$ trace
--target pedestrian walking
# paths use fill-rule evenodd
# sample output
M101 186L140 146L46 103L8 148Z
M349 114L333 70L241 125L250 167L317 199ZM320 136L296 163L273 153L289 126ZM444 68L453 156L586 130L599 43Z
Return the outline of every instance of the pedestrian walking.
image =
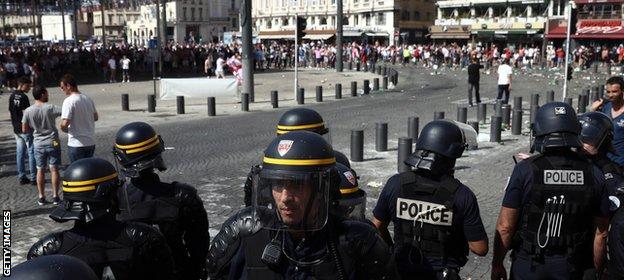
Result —
M222 55L219 55L218 59L216 61L216 70L215 70L217 78L219 79L223 79L225 78L224 73L224 69L225 61Z
M98 119L98 114L92 99L79 91L75 78L71 74L67 74L62 77L60 84L61 89L66 95L62 108L62 121L60 126L62 131L68 133L68 152L71 163L82 158L92 157L95 150L95 140L94 135L95 123Z
M117 63L114 56L111 56L108 61L107 63L110 71L110 83L115 83L116 81L116 75Z
M31 133L23 133L22 128L23 111L31 105L26 94L30 90L31 82L28 78L24 77L19 80L17 89L13 91L13 92L9 98L9 110L13 127L16 144L16 163L19 183L22 185L30 183L35 185L36 181L36 168L32 135ZM25 170L25 160L28 156L30 177L29 179Z
M500 64L497 71L498 75L498 91L497 100L502 100L503 104L507 104L510 96L511 85L512 79L513 70L510 65L510 59L506 58L501 65Z
M204 72L208 78L209 78L214 75L213 71L213 67L214 61L213 63L213 58L212 54L208 54L204 62Z
M122 69L122 83L129 83L130 81L130 77L129 73L131 60L124 55L121 61Z
M480 77L480 69L484 68L484 66L479 64L479 60L474 55L471 60L471 64L469 65L467 70L468 72L468 84L469 82L468 98L469 106L473 108L472 95L474 89L476 102L477 104L481 103L479 91Z
M47 203L45 196L45 177L46 165L50 169L53 198L53 203L56 205L60 203L60 199L58 195L58 189L60 185L59 174L59 169L61 162L61 152L59 136L55 121L61 114L61 107L48 104L49 95L46 89L42 87L36 87L33 91L33 96L36 103L25 109L22 121L22 129L24 133L32 133L36 165L37 167L37 177L36 181L38 193L38 204L43 205Z

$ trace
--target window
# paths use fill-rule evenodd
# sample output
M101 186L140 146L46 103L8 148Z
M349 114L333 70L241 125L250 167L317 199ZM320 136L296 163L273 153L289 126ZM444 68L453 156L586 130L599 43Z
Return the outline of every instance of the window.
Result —
M432 14L429 12L427 12L426 15L426 20L430 21L431 19L432 21Z
M415 11L414 14L414 19L415 21L419 21L421 20L420 16L420 12L419 11Z
M327 25L327 18L323 17L321 17L320 20L320 25Z
M232 28L237 28L238 26L238 19L237 17L233 17L232 19L231 17Z
M187 8L185 7L183 7L182 12L183 10L182 20L185 21L186 21L187 17Z
M193 6L191 9L191 20L194 21L195 19L195 9Z
M203 19L203 8L199 8L199 13L198 17L200 21Z
M364 16L366 26L370 26L371 24L371 17L369 13L366 13Z
M403 11L401 14L401 20L403 20L408 21L410 18L409 12L407 11Z
M378 13L377 16L377 24L381 25L385 25L386 23L386 18L384 13Z

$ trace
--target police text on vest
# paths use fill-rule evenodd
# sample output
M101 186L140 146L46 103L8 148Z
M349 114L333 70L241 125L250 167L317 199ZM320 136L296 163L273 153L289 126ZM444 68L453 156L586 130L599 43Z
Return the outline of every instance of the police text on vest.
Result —
M418 218L417 222L422 222L434 225L451 226L453 217L453 212L449 209L443 208L443 205L421 201L402 198L397 198L396 218L412 221L415 221L417 215L421 214Z
M584 185L584 175L583 171L579 170L544 170L544 175L543 179L545 184L558 185Z

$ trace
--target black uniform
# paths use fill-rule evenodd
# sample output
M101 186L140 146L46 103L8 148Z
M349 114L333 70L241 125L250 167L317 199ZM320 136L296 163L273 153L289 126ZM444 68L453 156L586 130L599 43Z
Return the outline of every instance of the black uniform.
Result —
M62 254L78 258L86 262L98 276L113 275L115 280L128 279L173 279L173 262L169 249L163 237L154 229L145 224L137 223L126 223L115 221L114 216L110 215L108 217L99 219L87 224L78 223L70 230L49 234L33 245L28 252L27 259L31 259L46 255Z
M51 255L47 256L42 256L22 263L12 268L8 277L12 280L57 280L61 279L66 280L95 280L100 279L85 262L77 258L65 255ZM5 279L4 277L0 277L0 279Z
M151 173L143 173L140 178L131 179L118 191L119 205L120 210L119 219L123 221L137 221L146 223L157 227L166 239L172 253L176 268L176 273L180 279L205 279L206 275L204 266L209 244L208 221L203 203L192 186L174 182L170 184L161 182L157 174Z
M608 279L622 279L624 276L624 208L621 204L624 200L624 190L619 190L615 197L619 203L620 201L620 207L615 212L611 220L608 238L607 270L609 275Z
M30 106L29 100L27 96L23 91L19 90L15 90L9 97L9 111L11 116L11 120L13 128L15 134L22 134L22 123L23 111Z

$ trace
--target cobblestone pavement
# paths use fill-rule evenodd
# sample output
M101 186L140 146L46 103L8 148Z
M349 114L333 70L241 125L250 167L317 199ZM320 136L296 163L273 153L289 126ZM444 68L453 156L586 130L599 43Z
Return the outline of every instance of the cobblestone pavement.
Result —
M163 138L167 147L164 157L170 168L160 176L165 180L176 180L195 185L204 202L210 220L211 236L215 235L223 221L242 206L242 184L251 165L259 162L264 148L274 135L275 124L281 113L294 104L276 109L264 108L256 112L241 114L226 114L212 119L198 114L189 117L164 119L141 112L119 112L114 115L119 121L103 127L98 126L96 155L112 160L110 151L115 129L126 121L143 120L152 123ZM396 145L398 137L407 135L407 117L419 115L421 127L433 118L434 111L445 111L448 119L454 119L457 104L466 104L466 71L444 70L437 74L422 68L402 67L397 65L400 75L398 87L393 91L317 104L310 100L306 105L319 111L329 124L335 149L348 153L351 129L365 129L365 162L352 164L362 179L360 183L368 193L367 206L371 211L385 182L396 170ZM501 143L488 143L489 126L481 125L480 149L466 152L458 162L457 177L472 189L477 196L483 220L491 242L504 186L513 167L512 154L528 150L528 136L511 136L508 131L504 132ZM18 186L14 176L14 141L9 132L0 135L0 200L3 209L13 209L13 247L14 265L22 261L31 244L46 233L66 228L70 224L56 224L47 217L53 206L38 207L35 202L36 191L34 186ZM525 109L531 93L544 93L561 87L551 83L556 76L552 73L530 74L520 74L514 77L512 96L523 96ZM481 258L471 255L469 262L462 271L462 276L474 279L488 279L491 259L491 250L487 257ZM389 126L389 152L374 152L374 128L376 122L387 122ZM492 100L496 95L496 75L482 75L481 93L483 101ZM571 92L576 96L582 87L594 84L605 77L588 74L589 79L579 79L573 83ZM469 120L476 120L476 107L469 109ZM7 120L2 120L3 127L11 126ZM494 109L488 106L488 117ZM291 80L279 80L290 84ZM562 98L559 92L555 98Z

